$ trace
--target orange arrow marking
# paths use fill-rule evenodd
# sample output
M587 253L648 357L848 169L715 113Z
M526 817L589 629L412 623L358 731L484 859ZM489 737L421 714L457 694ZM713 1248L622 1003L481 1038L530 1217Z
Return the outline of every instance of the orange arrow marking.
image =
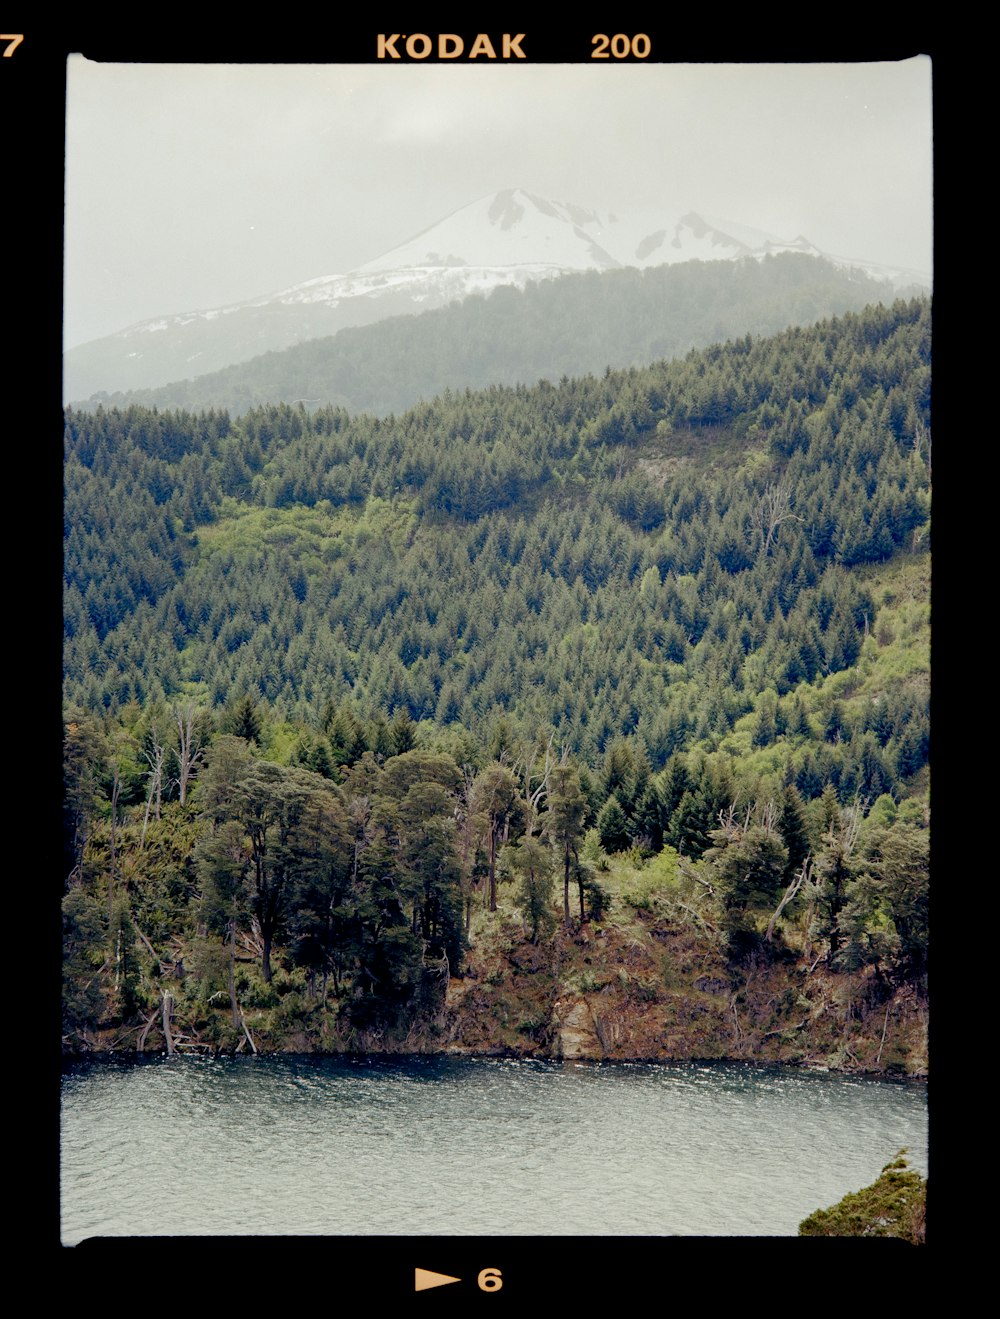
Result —
M425 1290L461 1281L459 1278L418 1268L415 1268L415 1291Z

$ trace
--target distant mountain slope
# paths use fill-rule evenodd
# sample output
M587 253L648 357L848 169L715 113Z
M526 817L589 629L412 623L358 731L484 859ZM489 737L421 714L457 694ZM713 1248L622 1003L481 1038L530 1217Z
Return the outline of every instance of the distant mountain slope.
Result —
M239 417L130 408L64 414L64 1048L134 1050L159 1020L192 1050L421 1051L622 1059L717 1058L923 1075L927 1066L931 323L929 300L912 299L764 337L745 335L668 362L553 383L450 392L388 419L331 408L264 406Z
M595 271L702 260L729 260L791 251L818 255L818 249L801 236L789 241L724 220L709 220L695 212L604 216L569 203L556 203L515 188L482 198L351 273L320 276L288 289L226 307L152 318L107 337L71 349L65 356L64 397L81 400L96 392L148 388L218 369L256 355L399 314L426 310L504 285L517 287L570 272Z
M131 409L66 414L65 696L87 710L112 710L197 689L211 707L250 693L289 719L344 701L366 719L404 707L412 719L459 726L481 737L504 711L531 736L553 732L592 764L615 735L641 734L656 770L675 748L748 736L744 751L776 745L808 798L817 794L854 735L835 706L855 690L845 679L820 698L810 687L895 644L909 650L853 741L851 786L870 798L898 789L926 759L924 662L907 623L880 624L868 569L894 558L917 567L927 548L930 307L914 300L762 339L746 337L668 363L555 384L447 394L388 421L335 409L261 408L239 419ZM815 706L815 724L806 730L795 695Z
M521 292L507 287L417 316L401 316L256 357L214 373L148 390L92 398L90 402L196 409L224 408L235 416L260 403L303 402L310 407L333 404L355 412L396 413L446 390L574 376L679 356L693 348L748 333L768 334L891 298L887 286L815 256L785 253L758 261L749 256L734 262L687 261L678 265L587 272L530 285Z

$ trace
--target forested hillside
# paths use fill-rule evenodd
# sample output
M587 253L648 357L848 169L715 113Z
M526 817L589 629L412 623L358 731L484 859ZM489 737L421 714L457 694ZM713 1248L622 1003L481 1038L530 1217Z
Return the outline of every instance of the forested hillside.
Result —
M788 253L755 260L705 262L574 275L530 285L523 291L507 287L417 316L401 315L257 357L225 369L158 388L93 398L89 404L199 409L223 408L235 415L259 404L304 401L310 409L325 404L382 415L401 411L450 389L552 380L683 355L687 350L747 333L768 334L864 306L886 296L885 287L860 272L841 269L822 258Z
M676 361L559 382L448 393L397 417L352 416L340 408L260 407L241 416L118 410L66 414L66 1047L161 1047L459 1048L605 1056L736 1056L920 1071L925 1066L930 428L930 306L916 299L760 339L747 335Z

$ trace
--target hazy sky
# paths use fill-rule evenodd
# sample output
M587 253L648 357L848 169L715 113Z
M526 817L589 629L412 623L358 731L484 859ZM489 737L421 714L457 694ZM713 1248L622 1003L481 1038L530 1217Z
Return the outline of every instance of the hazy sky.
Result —
M66 346L108 334L149 316L226 305L321 275L347 272L483 195L511 186L620 215L635 207L661 207L670 220L691 209L791 238L801 232L828 253L931 271L931 64L925 57L899 63L778 65L227 65L97 64L74 55L67 63Z

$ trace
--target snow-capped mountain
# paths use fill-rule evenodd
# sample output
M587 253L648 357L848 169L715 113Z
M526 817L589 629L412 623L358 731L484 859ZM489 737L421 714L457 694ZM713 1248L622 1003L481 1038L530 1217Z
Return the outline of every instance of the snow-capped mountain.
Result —
M822 255L805 237L786 240L741 225L689 212L677 217L662 213L600 214L569 203L556 203L516 188L481 198L352 272L318 277L284 290L227 307L148 320L69 351L64 358L64 396L79 401L100 391L131 390L196 376L353 325L368 324L392 315L423 311L507 284L522 288L529 282L574 272L703 260L735 259L791 251ZM861 266L868 274L929 284L929 278L838 258L838 264Z

